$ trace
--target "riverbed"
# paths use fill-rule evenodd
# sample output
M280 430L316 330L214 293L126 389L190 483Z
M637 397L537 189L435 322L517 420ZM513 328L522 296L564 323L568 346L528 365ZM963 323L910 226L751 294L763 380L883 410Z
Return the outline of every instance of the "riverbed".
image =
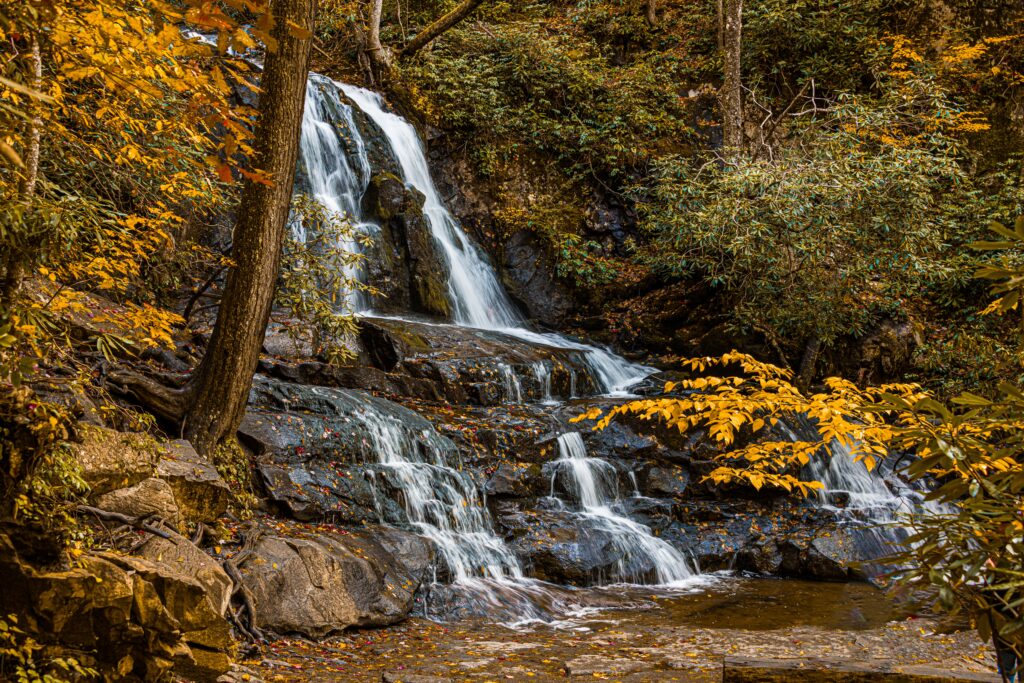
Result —
M685 589L672 591L626 586L587 589L594 603L607 604L618 601L620 607L581 609L554 624L502 625L482 619L440 624L419 617L386 629L353 631L318 643L296 639L278 640L244 665L255 675L268 681L350 681L356 683L386 680L429 683L448 681L549 681L580 680L713 682L721 680L722 658L727 655L767 658L823 657L864 662L880 659L906 666L937 665L947 672L993 673L992 651L970 630L950 631L943 621L914 613L868 583L832 583L719 575Z

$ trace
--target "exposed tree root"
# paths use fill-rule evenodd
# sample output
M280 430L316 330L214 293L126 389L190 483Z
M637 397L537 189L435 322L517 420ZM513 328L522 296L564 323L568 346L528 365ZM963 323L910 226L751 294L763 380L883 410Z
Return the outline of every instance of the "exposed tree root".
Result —
M137 529L141 530L164 539L171 540L172 536L167 532L156 527L148 523L145 518L134 517L85 505L78 505L75 510L80 514L93 516L102 522L116 522Z
M252 554L264 530L253 523L246 532L242 534L242 547L233 557L222 560L222 565L226 572L233 582L232 599L238 598L240 603L236 610L229 610L233 624L247 639L254 643L264 642L265 638L263 634L256 624L255 599L251 592L245 585L239 568ZM243 618L243 612L247 614L247 618Z
M178 424L182 422L192 398L191 384L178 388L170 387L140 373L121 367L117 367L108 371L105 378L106 384L111 391L133 399L150 412L162 419Z

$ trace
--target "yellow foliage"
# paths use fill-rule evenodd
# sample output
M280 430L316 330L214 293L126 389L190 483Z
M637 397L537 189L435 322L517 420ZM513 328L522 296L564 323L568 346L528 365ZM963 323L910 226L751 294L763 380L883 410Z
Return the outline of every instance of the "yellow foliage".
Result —
M605 412L595 407L573 421L596 420L595 430L605 429L617 416L632 415L646 421L656 420L683 433L702 428L721 449L720 466L704 478L715 483L744 482L756 488L773 487L806 494L821 487L820 483L803 481L795 473L834 443L849 449L852 456L870 470L884 457L895 434L886 414L869 410L885 395L895 395L914 401L926 396L916 384L891 384L862 390L848 380L833 377L826 380L824 391L806 396L790 382L791 372L733 350L723 356L686 359L680 365L694 373L717 372L666 384L664 397L631 401ZM819 439L813 442L780 440L776 431L764 433L784 419L804 416L816 425Z

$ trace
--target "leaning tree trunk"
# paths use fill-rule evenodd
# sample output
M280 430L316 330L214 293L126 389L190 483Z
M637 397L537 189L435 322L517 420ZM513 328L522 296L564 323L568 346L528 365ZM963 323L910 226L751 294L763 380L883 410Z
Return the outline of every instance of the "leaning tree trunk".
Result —
M742 22L742 0L724 0L724 26L723 37L724 79L721 94L721 103L723 115L723 144L728 155L736 155L741 151L743 144L743 118L741 68Z
M41 104L30 100L33 113L27 124L24 148L22 155L23 168L19 185L18 200L25 204L27 210L35 194L39 170L42 130ZM13 303L20 289L23 276L22 257L22 250L15 237L9 245L5 260L3 281L0 285L0 306L8 310ZM42 54L38 36L34 31L31 37L29 87L35 92L42 92Z
M184 434L200 452L208 453L236 432L242 418L269 319L292 194L310 58L316 0L275 0L272 6L275 17L273 33L279 48L267 56L261 83L260 110L254 134L254 165L268 172L273 180L269 185L245 179L233 241L234 266L229 273L212 338L189 389L193 402L185 417Z
M657 0L646 0L646 19L649 25L652 27L656 26L658 22L657 11Z
M822 348L822 342L820 338L815 335L807 344L804 351L796 379L797 388L804 392L808 391L814 379L818 361Z
M442 16L419 32L404 48L401 52L402 57L411 57L436 38L466 18L479 6L483 4L484 0L465 0L450 12Z
M383 10L383 0L372 0L369 30L365 51L367 55L371 69L372 80L375 84L382 82L390 68L391 62L388 50L382 44L380 38L380 32Z

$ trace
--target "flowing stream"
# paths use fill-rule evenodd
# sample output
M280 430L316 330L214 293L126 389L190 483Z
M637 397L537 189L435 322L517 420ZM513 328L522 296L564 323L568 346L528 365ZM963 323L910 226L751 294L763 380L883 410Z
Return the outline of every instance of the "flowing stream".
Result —
M874 471L869 471L862 463L855 461L852 450L836 441L828 444L827 453L812 458L804 472L806 479L822 482L823 486L815 495L815 504L831 511L843 522L857 546L860 557L875 559L891 554L912 530L907 525L906 516L912 513L941 514L948 512L943 506L924 500L925 494L909 486L896 475L889 460L883 460ZM817 441L820 437L816 428L807 417L799 416L779 424L786 436L793 441Z

